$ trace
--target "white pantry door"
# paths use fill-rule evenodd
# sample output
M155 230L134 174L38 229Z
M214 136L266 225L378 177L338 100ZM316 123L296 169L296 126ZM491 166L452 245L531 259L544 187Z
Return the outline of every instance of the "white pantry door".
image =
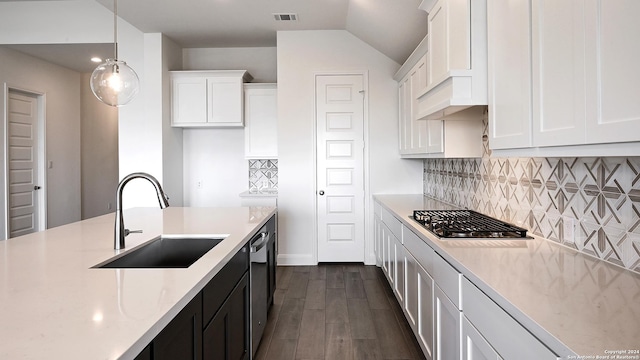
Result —
M39 212L37 191L41 189L38 180L38 128L38 101L37 97L10 91L8 97L8 186L8 237L15 237L37 231L39 223L38 212Z
M317 75L316 80L316 97L317 191L318 262L364 262L364 80L363 75Z

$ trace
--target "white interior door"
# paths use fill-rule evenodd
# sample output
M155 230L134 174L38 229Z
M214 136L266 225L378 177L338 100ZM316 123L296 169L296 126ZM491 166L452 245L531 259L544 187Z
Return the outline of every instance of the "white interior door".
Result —
M8 151L7 161L8 173L8 237L14 237L34 232L39 230L39 221L38 190L40 190L38 171L38 100L36 96L10 91L8 97L8 124L7 129Z
M318 262L364 262L364 84L363 75L323 75L316 77L317 167L317 213L318 235Z

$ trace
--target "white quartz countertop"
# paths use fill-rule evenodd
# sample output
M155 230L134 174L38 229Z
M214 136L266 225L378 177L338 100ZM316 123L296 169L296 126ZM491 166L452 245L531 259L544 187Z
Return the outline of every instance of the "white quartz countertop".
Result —
M260 190L248 190L244 191L239 194L240 197L278 197L278 193L277 189L264 189Z
M512 316L561 357L576 359L576 354L586 359L609 355L611 359L615 358L610 351L623 351L637 359L640 348L640 275L558 244L552 241L536 237L531 240L519 241L523 246L513 248L482 246L479 240L472 241L480 246L460 246L462 241L440 240L409 218L414 209L455 209L453 207L419 195L375 195L374 198L395 215L439 254Z
M113 238L114 213L0 242L0 359L133 359L204 286L275 212L277 208L190 208L170 207L164 210L153 208L137 208L124 211L125 226L130 229L143 229L143 234L133 233L126 237L126 251L161 234L182 234L220 235L226 238L187 269L97 269L92 267L116 255Z

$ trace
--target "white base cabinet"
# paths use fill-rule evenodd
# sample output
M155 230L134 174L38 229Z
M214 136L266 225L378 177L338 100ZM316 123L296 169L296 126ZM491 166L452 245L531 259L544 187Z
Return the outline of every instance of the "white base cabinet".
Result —
M450 300L436 283L434 291L434 306L435 330L434 328L435 338L434 351L435 359L440 360L459 359L461 355L461 322L462 314L456 305Z
M464 315L482 337L499 356L505 359L538 360L560 360L556 355L500 307L468 280L464 279L462 284L464 293L463 302Z
M381 259L382 269L426 358L430 360L496 360L507 359L530 360L560 360L557 356L530 332L481 291L407 226L379 204L374 202L375 249L377 259Z
M429 272L433 272L433 263L434 253L432 249L427 245L416 235L406 227L403 227L403 242L405 249L405 269L406 273L405 292L405 301L403 305L404 313L425 356L429 360L433 359L434 335L434 311L433 302L434 286L433 279Z
M434 283L432 277L423 267L418 264L416 282L410 286L417 287L417 299L413 299L417 302L417 313L416 336L426 358L430 360L434 358L434 308Z
M471 324L465 316L463 316L462 323L462 359L467 360L502 360L502 359L475 327Z

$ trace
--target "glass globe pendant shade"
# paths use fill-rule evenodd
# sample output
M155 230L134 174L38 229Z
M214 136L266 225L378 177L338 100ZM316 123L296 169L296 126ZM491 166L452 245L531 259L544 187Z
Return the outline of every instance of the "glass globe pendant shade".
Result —
M90 85L93 93L99 100L108 105L116 107L124 105L130 102L139 91L139 79L135 71L124 62L116 59L107 59L104 63L98 66L93 72L91 76Z

